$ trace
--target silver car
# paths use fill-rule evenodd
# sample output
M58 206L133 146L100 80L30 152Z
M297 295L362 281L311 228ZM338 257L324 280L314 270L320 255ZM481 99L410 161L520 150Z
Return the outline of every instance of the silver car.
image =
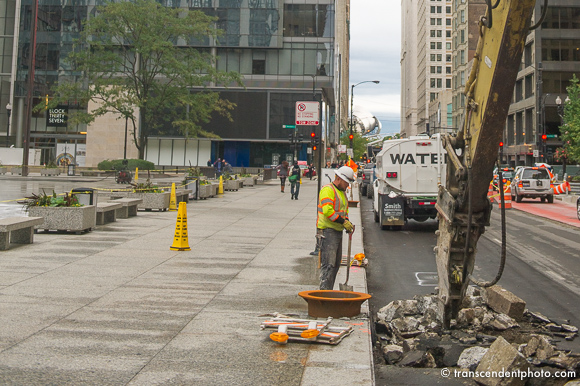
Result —
M553 203L554 198L553 193L553 188L551 182L550 176L547 169L539 167L522 167L517 170L511 185L512 198L518 203L522 201L522 198L540 198L542 202L548 201L549 203Z

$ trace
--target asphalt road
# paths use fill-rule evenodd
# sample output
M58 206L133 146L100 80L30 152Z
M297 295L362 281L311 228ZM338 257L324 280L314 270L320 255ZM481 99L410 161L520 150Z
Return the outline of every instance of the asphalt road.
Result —
M580 326L580 244L580 229L513 209L507 212L507 257L505 271L498 284L511 291L527 302L527 308L553 318L568 319L572 325ZM435 259L433 249L436 243L437 222L432 220L422 223L411 221L400 231L382 231L373 218L371 199L363 198L361 204L365 249L369 262L367 277L369 293L374 297L369 301L372 314L393 300L410 299L415 295L432 293L437 283ZM501 236L499 210L493 208L491 225L479 240L474 276L482 280L489 281L495 277L500 259L500 242ZM389 366L383 366L376 369L376 381L380 386L387 377L392 381L399 379L402 384L422 384L427 376L430 382L444 381L437 372L426 372L422 375ZM560 342L557 347L580 352L580 337L571 342Z

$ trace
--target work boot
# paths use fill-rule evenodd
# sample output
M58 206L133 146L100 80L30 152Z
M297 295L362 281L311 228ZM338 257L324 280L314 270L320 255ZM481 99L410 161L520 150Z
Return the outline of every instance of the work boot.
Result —
M295 199L294 198L294 195L291 195L291 200Z

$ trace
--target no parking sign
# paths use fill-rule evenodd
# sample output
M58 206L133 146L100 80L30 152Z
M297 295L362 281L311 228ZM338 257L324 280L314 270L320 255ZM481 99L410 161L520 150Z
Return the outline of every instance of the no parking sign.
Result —
M296 101L295 120L295 125L319 125L319 102L313 101Z

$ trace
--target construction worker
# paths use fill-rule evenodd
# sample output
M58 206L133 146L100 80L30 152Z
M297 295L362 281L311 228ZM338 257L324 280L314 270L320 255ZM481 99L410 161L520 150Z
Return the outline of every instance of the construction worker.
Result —
M317 226L319 237L321 237L320 250L320 290L332 290L341 263L342 253L342 232L344 229L348 233L354 232L354 226L348 219L348 202L345 191L350 183L354 182L355 177L352 168L344 166L335 171L335 178L332 183L323 187L320 192L319 196Z

